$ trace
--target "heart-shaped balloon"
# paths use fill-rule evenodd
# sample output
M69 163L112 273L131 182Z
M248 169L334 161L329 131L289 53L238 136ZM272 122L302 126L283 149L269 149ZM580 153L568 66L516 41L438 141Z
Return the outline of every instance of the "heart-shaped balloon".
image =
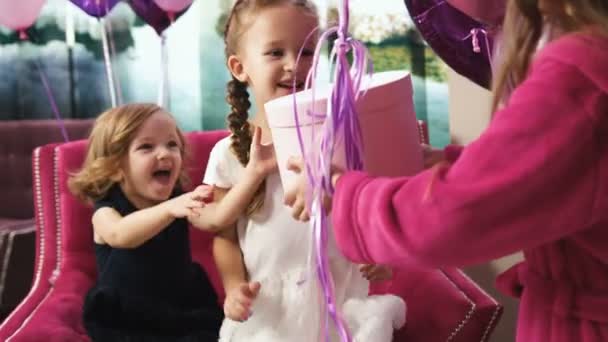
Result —
M171 25L171 20L169 14L158 6L153 0L129 0L129 3L135 13L144 21L153 28L157 33L159 35L167 28ZM188 8L187 6L185 9L174 14L174 20L183 14Z
M483 23L496 26L501 24L506 11L506 4L507 0L447 0L448 3L474 19L483 22Z
M185 10L186 8L192 4L193 0L154 0L155 3L162 9L168 12L171 12L176 13Z
M69 0L73 3L80 8L89 15L97 18L101 18L106 16L114 7L121 0Z
M1 25L13 30L23 30L31 26L36 20L46 0L22 0L18 1L12 0L0 0L0 23Z
M454 7L447 0L405 0L409 13L423 38L439 57L454 70L482 87L489 88L491 83L492 73L491 63L494 37L484 24L472 18ZM460 0L460 3L478 1L480 0ZM499 0L491 0L495 2Z

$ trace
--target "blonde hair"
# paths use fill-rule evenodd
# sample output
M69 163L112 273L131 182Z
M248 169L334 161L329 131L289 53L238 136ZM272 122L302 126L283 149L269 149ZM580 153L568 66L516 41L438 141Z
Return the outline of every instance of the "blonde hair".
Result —
M520 84L526 77L533 57L543 32L543 26L546 24L564 33L573 32L587 28L592 28L603 34L608 34L608 0L510 0L507 6L507 11L503 27L502 56L499 61L501 66L494 78L493 87L493 100L492 107L494 112L502 102L508 99L512 90ZM542 13L539 2L543 4Z
M266 8L285 4L289 4L301 8L318 19L316 8L310 0L237 0L232 8L225 25L224 36L226 58L237 54L240 39L249 26L253 23L253 16ZM228 83L226 100L231 107L231 111L227 117L228 125L232 135L231 149L241 164L245 167L249 161L249 153L252 140L252 131L248 121L248 111L251 106L246 83L240 81L233 77ZM252 201L246 210L246 215L251 215L263 205L265 193L265 182L263 182L257 190Z
M154 104L129 104L111 109L101 114L96 120L89 136L87 150L84 164L81 170L70 177L68 184L71 192L81 200L89 203L103 198L111 187L118 183L121 179L122 161L128 153L129 146L133 140L138 130L147 119L157 112L165 112L162 108ZM186 159L185 139L181 131L177 127L177 133L180 144L182 159ZM186 185L188 180L183 167L181 168L179 184Z

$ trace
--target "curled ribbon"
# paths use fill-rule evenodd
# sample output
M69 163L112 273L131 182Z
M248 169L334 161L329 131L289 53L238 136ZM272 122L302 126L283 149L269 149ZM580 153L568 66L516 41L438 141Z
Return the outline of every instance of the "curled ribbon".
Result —
M488 32L482 28L473 28L467 36L462 39L463 41L471 38L473 51L476 53L481 53L481 48L479 42L479 36L480 32L484 37L486 50L489 61L490 67L493 73L493 67L492 54L490 46L490 41L488 36Z
M331 164L338 142L343 142L347 170L363 170L363 141L355 104L359 97L365 94L362 83L365 75L371 75L373 67L364 44L348 35L349 9L349 0L343 0L340 9L339 25L326 30L320 37L314 53L312 66L305 83L305 88L311 88L312 103L315 104L316 79L321 51L324 41L334 34L338 36L332 49L329 60L335 74L330 98L327 103L327 114L323 115L309 111L304 114L314 118L325 118L324 124L321 129L320 148L307 151L301 131L299 115L296 104L296 79L293 83L293 95L294 116L300 148L304 161L304 167L310 190L307 201L311 210L311 224L314 236L311 256L314 255L315 267L324 297L326 310L325 321L332 320L342 342L353 341L346 324L339 311L334 292L334 285L329 264L328 250L329 236L329 220L328 213L322 205L324 196L332 195L334 191L331 181ZM326 341L330 341L330 330L327 322L320 322L323 327L319 333L324 333ZM317 141L316 133L313 125L311 141ZM316 29L307 36L304 46L317 31ZM350 65L347 57L351 52L354 64ZM296 61L296 68L303 50L303 46Z

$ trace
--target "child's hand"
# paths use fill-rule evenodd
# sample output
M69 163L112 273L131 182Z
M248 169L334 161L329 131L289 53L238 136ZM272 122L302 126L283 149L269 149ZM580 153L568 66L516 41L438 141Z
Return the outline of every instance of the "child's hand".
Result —
M293 157L288 160L288 164L287 166L288 170L295 172L298 176L294 185L285 192L284 203L292 208L292 215L296 220L307 221L310 219L309 210L306 206L306 194L307 186L306 173L302 172L303 164L302 159Z
M390 280L392 277L392 269L388 266L369 264L363 264L365 265L360 265L359 269L362 274L367 280L372 281L377 281Z
M261 286L259 282L251 282L249 283L242 283L232 289L227 293L224 305L224 313L226 317L232 320L242 322L247 320L252 315L251 306L258 294Z
M250 150L250 159L247 167L251 169L262 177L265 177L269 174L277 170L277 163L273 144L267 144L265 145L261 144L261 139L262 135L260 127L255 127Z
M214 201L214 197L215 189L216 191L215 185L209 185L204 184L197 186L197 188L193 191L196 191L200 189L200 193L198 194L202 195L201 200L205 203L210 203Z
M197 216L198 214L197 209L204 207L206 202L213 196L213 186L201 185L192 191L181 195L165 202L170 214L176 218L181 218L191 216Z
M425 144L421 144L422 149L423 153L424 167L426 169L431 167L438 163L439 163L445 160L445 156L443 150L439 149L436 149L429 145Z
M306 204L306 198L307 184L306 175L303 171L303 162L301 158L291 157L288 161L287 169L299 175L298 176L296 183L289 189L285 192L284 203L292 208L292 215L296 220L307 221L310 219L309 209ZM332 184L335 188L337 181L343 172L336 167L332 167ZM326 196L323 200L323 205L327 212L331 210L332 199Z

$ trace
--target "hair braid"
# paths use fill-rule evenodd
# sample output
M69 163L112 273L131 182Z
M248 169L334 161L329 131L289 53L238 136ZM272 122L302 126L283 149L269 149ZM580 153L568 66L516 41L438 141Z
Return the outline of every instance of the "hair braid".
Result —
M236 156L240 163L244 166L248 164L250 157L250 151L252 140L252 136L251 127L248 121L248 111L251 106L249 99L249 94L245 83L233 78L227 85L227 94L226 101L230 104L231 110L227 118L229 128L232 134L231 139L232 140L231 149ZM253 199L246 210L246 215L251 215L263 205L265 193L265 180L256 191Z

